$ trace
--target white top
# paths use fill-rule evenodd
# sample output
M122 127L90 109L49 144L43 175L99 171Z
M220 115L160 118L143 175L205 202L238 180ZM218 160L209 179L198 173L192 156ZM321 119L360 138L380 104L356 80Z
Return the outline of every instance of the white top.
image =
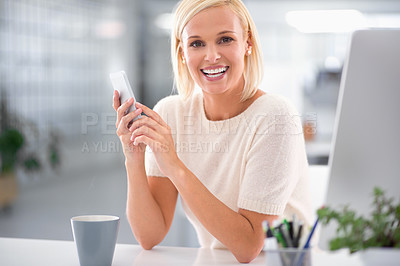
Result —
M202 93L197 92L187 100L183 100L180 96L170 96L163 99L153 108L171 128L176 150L179 157L183 162L207 188L214 195L235 212L240 208L266 214L282 216L291 220L294 212L299 220L304 220L305 226L311 225L312 213L308 179L308 166L305 149L301 120L294 107L285 99L276 95L266 94L256 99L244 112L230 119L218 121L211 121L206 118L204 110ZM182 200L182 204L188 218L194 226L202 247L224 248L223 244L213 237L202 225ZM148 176L163 176L150 149L148 149L146 155L146 170Z

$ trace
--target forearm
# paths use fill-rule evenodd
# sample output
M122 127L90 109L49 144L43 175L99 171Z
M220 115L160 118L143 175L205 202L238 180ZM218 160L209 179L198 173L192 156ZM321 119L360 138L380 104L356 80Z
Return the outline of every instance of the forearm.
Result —
M248 262L258 255L263 246L263 235L256 231L253 226L247 218L239 213L232 210L212 194L198 179L195 175L182 165L169 177L178 190L182 198L197 218L207 230L230 250L240 262Z
M126 160L125 164L127 172L127 217L134 235L138 242L146 249L150 249L155 245L162 241L168 230L165 224L163 215L159 206L155 200L150 190L143 162L141 162Z

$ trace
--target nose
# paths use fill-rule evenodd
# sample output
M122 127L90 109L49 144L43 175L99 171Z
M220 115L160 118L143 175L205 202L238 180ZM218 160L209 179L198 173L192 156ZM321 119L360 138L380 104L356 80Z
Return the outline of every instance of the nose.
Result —
M204 59L209 62L212 63L216 63L221 57L217 47L214 45L208 45L206 51L205 57Z

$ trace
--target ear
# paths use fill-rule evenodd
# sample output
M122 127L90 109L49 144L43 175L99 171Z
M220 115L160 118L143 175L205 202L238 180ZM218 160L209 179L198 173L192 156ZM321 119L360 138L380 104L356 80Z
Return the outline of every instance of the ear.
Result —
M182 46L182 42L180 42L178 46L179 48L179 53L181 57L181 59L184 63L186 61L183 48Z
M246 42L246 56L249 56L252 52L253 45L251 36L251 32L249 30Z
M251 33L249 30L248 34L246 44L247 42L247 46L246 48L248 49L252 49L253 47L253 45Z

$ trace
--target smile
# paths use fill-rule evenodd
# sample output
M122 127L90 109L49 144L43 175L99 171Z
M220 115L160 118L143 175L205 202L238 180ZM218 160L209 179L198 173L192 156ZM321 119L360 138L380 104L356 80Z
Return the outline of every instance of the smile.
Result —
M201 69L201 72L206 76L210 78L215 78L221 76L227 71L229 67L227 65L226 67L222 67L213 69Z

